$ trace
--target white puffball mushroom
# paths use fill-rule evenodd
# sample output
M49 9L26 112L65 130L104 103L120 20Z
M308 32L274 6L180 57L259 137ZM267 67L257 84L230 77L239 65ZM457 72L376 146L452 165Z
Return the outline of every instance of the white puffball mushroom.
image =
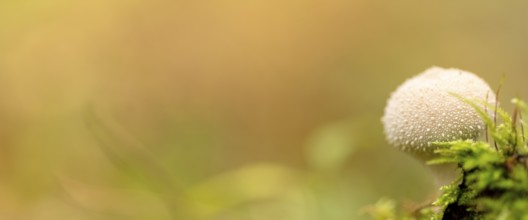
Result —
M475 109L452 94L456 94L470 100L485 100L493 106L495 102L495 95L486 82L474 74L466 71L452 68L448 69L437 67L431 67L424 72L407 80L394 91L388 101L382 120L386 137L389 143L399 149L409 153L418 159L426 161L432 159L436 147L431 143L470 139L475 141L484 131L486 125ZM438 176L454 176L450 172L451 168L441 167L433 167L437 175L437 182L442 184L449 183L448 179ZM488 113L494 112L491 108Z

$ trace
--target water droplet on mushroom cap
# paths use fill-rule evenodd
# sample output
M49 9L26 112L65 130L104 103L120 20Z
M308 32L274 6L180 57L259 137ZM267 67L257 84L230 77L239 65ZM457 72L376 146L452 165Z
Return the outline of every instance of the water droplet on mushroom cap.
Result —
M431 142L451 141L461 139L476 139L483 133L484 123L476 111L469 105L449 93L454 93L471 100L485 100L488 95L488 102L493 104L496 97L486 82L474 74L469 72L457 69L446 69L433 66L422 73L407 80L393 92L387 103L382 120L387 140L394 146L402 150L417 154L425 154L432 155L434 148Z

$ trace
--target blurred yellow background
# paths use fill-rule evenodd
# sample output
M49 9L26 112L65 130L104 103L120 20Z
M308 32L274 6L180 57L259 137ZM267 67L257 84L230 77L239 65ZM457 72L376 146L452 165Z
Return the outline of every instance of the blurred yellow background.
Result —
M105 219L274 220L335 220L368 219L361 210L384 196L413 204L427 202L435 191L430 177L419 163L392 148L385 142L380 121L386 99L399 83L431 66L456 67L477 73L496 88L502 75L508 75L501 97L507 110L509 99L518 93L522 99L528 90L525 86L528 50L527 1L504 2L487 0L458 1L300 0L287 1L241 0L213 1L192 0L172 1L167 0L131 1L2 0L0 4L0 219Z

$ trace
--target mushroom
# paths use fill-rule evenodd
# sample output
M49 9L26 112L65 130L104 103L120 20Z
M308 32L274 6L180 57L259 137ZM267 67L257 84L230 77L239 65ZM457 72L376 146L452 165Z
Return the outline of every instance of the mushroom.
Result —
M437 67L431 67L424 72L407 80L394 91L388 100L382 120L386 137L390 144L424 162L433 158L436 147L432 142L445 142L459 140L476 140L483 134L486 125L475 109L452 94L456 94L470 100L485 100L493 106L496 97L486 82L474 74L466 71L452 68L448 69ZM435 177L437 185L441 186L452 182L458 174L457 168L453 165L430 165L432 173Z

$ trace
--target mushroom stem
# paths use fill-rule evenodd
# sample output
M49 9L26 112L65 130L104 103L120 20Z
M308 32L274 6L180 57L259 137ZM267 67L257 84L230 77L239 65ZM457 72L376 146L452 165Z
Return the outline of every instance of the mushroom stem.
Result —
M460 170L456 164L425 164L426 168L434 179L435 187L439 190L443 186L450 184L456 180L461 174ZM413 157L419 161L426 162L432 160L437 156L433 153L431 154L422 155L418 154L414 154Z
M460 171L455 164L439 164L437 165L428 165L427 167L430 171L433 176L435 181L435 185L437 189L440 189L440 187L450 184L457 179L459 175L461 175Z

